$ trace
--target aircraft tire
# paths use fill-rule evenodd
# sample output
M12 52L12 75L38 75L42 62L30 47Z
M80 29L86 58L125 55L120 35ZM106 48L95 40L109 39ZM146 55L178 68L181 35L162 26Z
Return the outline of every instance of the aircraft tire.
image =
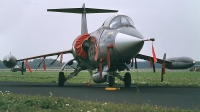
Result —
M114 85L115 80L113 76L109 76L108 79L108 84L109 82L108 86L110 87L113 87Z
M65 79L64 72L59 72L58 81L58 85L59 87L63 87L65 82Z
M125 72L124 81L125 87L131 87L131 75L128 71L126 74Z

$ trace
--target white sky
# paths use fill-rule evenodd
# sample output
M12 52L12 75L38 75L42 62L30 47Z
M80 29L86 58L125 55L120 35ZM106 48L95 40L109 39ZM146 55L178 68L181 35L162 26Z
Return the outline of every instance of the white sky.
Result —
M80 35L81 15L77 14L63 13L49 12L45 11L50 8L80 8L84 2L86 7L119 10L118 14L123 14L129 16L134 22L136 27L142 34L146 38L155 38L154 47L158 58L162 58L164 53L167 53L167 57L188 56L200 62L200 0L122 0L80 0L76 1L70 0L0 0L0 60L11 51L16 58L23 58L60 51L71 49L72 43L76 37ZM104 21L115 13L102 14L88 14L87 17L88 29L90 33L100 27ZM151 42L146 42L140 54L151 55ZM64 61L70 60L72 57L71 53L64 55Z

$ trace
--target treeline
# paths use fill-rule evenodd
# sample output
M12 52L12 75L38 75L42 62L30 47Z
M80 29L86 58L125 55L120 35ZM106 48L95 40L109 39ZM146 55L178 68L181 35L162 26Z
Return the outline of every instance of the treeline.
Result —
M47 68L62 68L60 66L60 62L58 60L53 63L53 65L49 65L53 62L54 59L45 59L45 63ZM42 59L35 59L31 61L28 61L30 67L34 69L38 69L38 65L41 63ZM0 69L4 69L7 68L3 65L3 61L0 60ZM22 62L17 62L17 64L20 68L22 66ZM41 64L39 68L43 68L43 64ZM26 66L24 62L24 68ZM63 63L64 65L64 62Z
M150 63L149 61L141 61L137 62L137 65L138 69L143 68L141 69L146 68L151 68ZM155 63L155 68L161 68L163 66L161 64ZM131 64L129 64L128 67L131 68ZM133 67L135 67L135 62L134 65Z
M33 60L28 62L30 67L33 69L38 69L43 68L43 63L41 63L42 61L42 59L35 59ZM56 60L51 66L51 63L55 60L53 59L45 59L45 64L47 68L61 68L60 63L60 61ZM22 66L22 62L18 62L17 64L20 68ZM24 62L24 66L27 66L25 64ZM61 63L63 64L66 62ZM41 64L39 67L40 62Z
M42 59L35 59L33 60L28 62L30 67L34 69L37 69L39 64L41 63L41 64L39 68L43 68L43 63L40 62L42 62ZM59 64L61 63L57 60L58 61L56 61L51 65L50 65L53 61L55 59L45 59L45 64L47 68L56 68L60 66ZM20 62L18 62L17 65L21 67L22 63ZM25 63L24 64L25 66Z
M58 61L58 60L53 63L55 64L51 65L50 65L53 61L55 59L45 59L45 63L47 68L61 68L59 64L61 63ZM34 69L37 69L39 64L42 60L43 59L35 59L31 61L29 61L29 63L30 67ZM150 62L148 61L141 61L137 62L138 69L139 68L151 68L150 66ZM6 67L4 66L2 61L0 59L0 69L5 69ZM155 63L155 68L161 68L162 66L161 64ZM20 68L21 66L21 62L18 62L17 64ZM197 60L196 65L200 65L200 61L198 61ZM78 63L75 63L71 66L76 67L76 64ZM43 67L42 63L39 68L43 68ZM72 68L68 66L67 66L67 68ZM131 65L127 65L130 67L131 67ZM63 64L65 63L64 61Z

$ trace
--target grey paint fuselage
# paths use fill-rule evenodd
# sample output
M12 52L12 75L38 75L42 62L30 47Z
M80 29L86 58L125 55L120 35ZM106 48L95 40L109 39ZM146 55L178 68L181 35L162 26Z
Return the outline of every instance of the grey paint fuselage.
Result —
M107 52L106 54L107 46L112 43L114 46L110 51L110 55L111 65L118 65L123 64L128 61L129 61L133 58L139 53L142 48L144 43L143 38L143 37L139 31L133 27L131 26L122 26L118 28L113 28L103 27L103 26L91 33L90 34L90 38L94 38L97 40L94 44L91 40L90 42L90 46L87 53L88 54L88 58L87 59L83 59L79 58L78 60L82 62L86 68L92 68L94 69L99 67L99 61L101 58L105 59L103 63L103 65L107 65L106 60ZM100 52L99 52L97 61L94 60L98 43L100 47ZM76 54L75 56L74 54L75 58L77 58Z

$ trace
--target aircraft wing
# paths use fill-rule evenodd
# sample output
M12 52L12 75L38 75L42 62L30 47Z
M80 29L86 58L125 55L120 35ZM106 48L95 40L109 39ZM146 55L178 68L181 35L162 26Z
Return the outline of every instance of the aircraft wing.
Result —
M135 58L141 59L149 61L149 58L153 59L153 57L141 54L137 54ZM157 58L157 63L158 63L162 64L164 60L162 59ZM165 63L172 63L169 61L165 60Z
M72 50L65 50L67 51L63 51L51 53L37 56L30 57L21 59L16 60L19 61L20 61L32 59L44 57L58 55L63 54L72 53Z

